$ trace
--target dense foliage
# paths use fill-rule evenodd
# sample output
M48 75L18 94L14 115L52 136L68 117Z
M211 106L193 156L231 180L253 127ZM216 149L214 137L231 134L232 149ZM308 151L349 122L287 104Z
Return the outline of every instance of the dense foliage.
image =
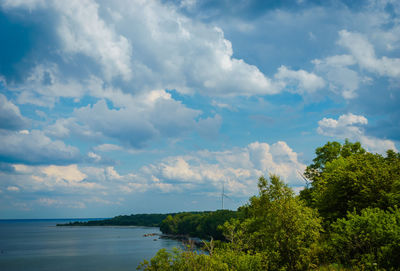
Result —
M321 228L320 220L316 211L310 208L305 206L303 202L296 197L291 189L281 181L279 177L272 175L269 181L261 176L259 180L259 195L251 198L249 204L242 209L244 213L244 219L238 220L232 220L224 224L225 234L231 241L233 247L237 247L241 251L252 254L257 253L262 254L265 260L265 268L273 270L285 269L289 270L308 269L313 262L313 254L315 245L319 239Z
M224 219L218 219L223 212L198 215L183 215L169 216L162 222L162 227L171 233L179 233L183 230L186 234L204 237L217 236L213 230L217 229L225 236L226 242L205 242L208 253L203 254L188 250L186 251L175 250L171 252L160 250L150 262L145 261L137 268L145 270L370 270L400 270L400 209L396 206L400 206L400 154L389 150L386 156L367 152L360 143L346 143L330 142L316 150L316 157L304 172L304 177L307 181L307 186L298 196L276 176L271 175L269 180L261 176L258 183L259 194L251 198L248 204L239 208L230 219L228 212ZM202 219L202 215L208 216L209 220ZM206 224L213 222L211 229Z
M387 210L387 208L400 204L400 155L389 150L386 157L376 154L369 153L362 149L359 143L351 143L347 142L342 146L336 142L327 144L323 147L317 149L317 156L311 166L307 167L305 174L311 181L311 187L303 190L301 194L308 203L310 207L316 208L319 212L328 222L332 222L338 218L345 217L347 213L355 210L360 211L365 208L370 207L375 207Z
M171 252L161 249L149 262L145 260L137 269L152 271L195 271L199 270L206 271L222 271L235 270L239 271L258 270L265 270L263 267L263 257L259 254L255 254L251 255L246 253L229 250L219 250L211 255L201 254L190 250L182 251L174 248Z
M173 216L169 215L163 220L160 226L161 232L165 234L184 235L206 239L224 240L225 239L221 229L217 228L223 224L227 221L237 216L237 212L228 210L218 210L214 212L188 213L180 213Z
M84 222L80 222L78 221L65 224L59 224L56 226L142 226L155 227L159 227L162 221L169 215L175 215L173 214L134 214L130 215L122 215L109 219L99 220L95 220Z
M349 213L345 218L339 219L332 224L332 229L330 235L330 240L329 244L334 260L344 264L350 263L368 269L373 269L377 267L388 269L395 267L400 267L400 210L397 208L391 208L387 211L376 208L366 208L361 211L361 214L354 213Z

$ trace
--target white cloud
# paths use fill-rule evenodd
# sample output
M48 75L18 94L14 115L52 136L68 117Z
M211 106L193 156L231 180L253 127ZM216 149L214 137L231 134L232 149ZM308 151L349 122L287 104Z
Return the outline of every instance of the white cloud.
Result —
M99 145L95 147L94 146L94 150L101 152L117 151L122 150L122 147L114 144L103 144Z
M226 185L227 192L237 195L250 195L256 191L256 185L258 178L262 175L275 174L279 175L290 184L298 185L302 183L298 176L298 172L304 171L305 165L298 161L297 154L284 142L280 141L271 145L266 143L254 142L243 148L237 148L220 152L199 151L190 155L169 157L157 164L152 164L142 168L141 173L145 179L156 179L158 183L169 183L179 188L194 189L197 187L202 190L219 190L224 181Z
M350 32L346 30L339 31L339 39L338 44L348 49L357 62L360 67L374 73L376 73L382 76L387 76L395 78L400 76L400 58L389 58L384 56L380 58L376 57L374 48L372 44L368 41L366 37L359 33Z
M141 94L131 101L131 103L125 107L118 109L110 109L104 100L98 102L94 105L76 109L74 113L76 124L80 124L80 126L75 127L75 131L82 131L81 126L85 129L109 138L117 139L124 144L138 149L151 140L162 136L166 138L179 136L182 133L190 131L201 124L207 125L201 121L198 125L195 119L200 115L200 111L188 108L180 102L173 99L170 94L161 90Z
M102 160L102 157L99 155L93 152L89 152L88 155L89 158L95 162L98 162Z
M53 165L46 167L43 168L42 171L44 174L53 179L57 182L62 181L75 182L79 182L85 179L88 176L79 171L79 170L76 164L72 164L74 165L64 166L55 166Z
M59 35L63 42L65 52L74 54L78 53L82 53L91 57L101 64L105 75L109 80L115 76L120 75L126 80L130 79L132 71L130 63L131 55L131 46L127 38L122 35L116 33L99 17L99 6L95 1L89 0L74 0L70 1L53 1L55 8L60 14L60 18L61 22L58 28Z
M107 78L106 82L115 86L120 76L130 83L121 84L125 93L129 93L157 89L175 89L183 94L197 92L204 95L224 97L229 96L245 96L275 94L283 91L287 85L291 90L299 88L296 92L312 92L323 86L323 80L316 75L303 70L293 71L283 68L276 75L282 79L278 84L263 73L259 68L233 56L232 43L224 37L224 33L220 28L194 21L177 11L177 7L166 5L158 1L133 1L121 0L109 2L102 2L100 7L94 0L74 1L53 1L35 5L25 5L21 2L7 4L7 8L18 7L44 9L49 12L57 14L54 21L61 47L50 52L60 54L61 58L56 65L51 54L42 56L42 63L34 62L38 67L34 77L25 82L25 91L18 97L21 103L33 103L38 105L53 104L58 96L69 96L80 97L87 91L86 82L69 79L79 72L87 78L91 75L98 78ZM48 86L43 84L41 75L50 75L53 82ZM81 54L87 56L96 63L91 64L81 58ZM43 65L52 70L52 73L43 73ZM96 74L96 65L100 66L104 73ZM33 88L29 80L42 83ZM54 73L54 67L63 67L59 73ZM43 95L48 99L40 99ZM103 93L103 99L108 94ZM58 44L56 40L51 43ZM76 65L77 60L80 64Z
M291 70L284 66L281 66L278 70L278 72L273 76L278 80L277 84L281 84L282 89L291 87L294 88L293 92L297 92L302 94L306 92L312 93L319 89L324 88L325 84L324 80L320 77L312 73L302 70L296 70L298 71Z
M20 190L21 189L15 186L8 186L7 189L8 191L15 192L19 192Z
M341 115L337 120L330 118L324 118L318 122L319 127L317 128L317 132L322 135L333 137L340 139L348 139L354 141L359 141L368 150L373 152L377 152L383 154L389 149L391 149L397 152L396 146L393 141L389 140L381 139L370 136L365 135L363 127L368 124L368 120L364 116L356 115L350 113L345 115Z
M61 118L56 120L54 124L50 125L48 125L45 129L45 133L50 136L58 138L65 138L69 136L71 132L70 126L71 127L74 123L74 119L72 118L65 119Z
M63 207L78 209L82 209L87 207L86 206L84 202L77 201L73 202L61 199L47 198L39 198L39 199L35 201L40 205L48 207L62 208Z
M15 166L14 164L15 172L9 173L8 178L18 185L19 187L23 187L25 191L52 191L56 190L60 194L67 194L84 193L89 194L93 192L97 192L105 189L105 186L101 185L98 180L92 179L88 180L89 177L83 169L79 168L77 164L73 164L66 166L58 166L54 165L46 166L29 166L17 164Z
M0 129L14 130L18 130L26 126L27 120L22 116L18 107L10 101L2 94L0 94Z
M354 57L350 55L336 55L320 60L313 60L312 62L314 63L316 71L324 74L324 77L328 82L329 89L335 93L342 95L346 99L352 99L358 97L356 92L360 84L363 80L357 72L349 68L349 66L355 65L356 61Z
M190 167L190 166L187 161L186 161L181 157L175 157L177 158L172 158L167 161L165 162L167 163L162 163L158 166L160 169L161 176L162 176L167 179L174 180L181 180L193 182L198 182L202 180L201 176L198 172L194 172Z
M346 99L353 99L357 97L357 91L362 84L367 84L371 83L373 79L368 75L383 76L396 79L400 74L400 58L391 58L384 56L380 58L376 56L374 46L365 35L355 32L350 32L342 29L339 33L339 37L337 44L348 50L349 54L337 55L332 56L321 59L317 59L311 62L315 65L315 70L323 75L326 80L331 91L341 95ZM371 32L379 36L385 35L379 28ZM381 21L379 19L378 25L384 24L387 20ZM380 43L379 39L375 39L375 44ZM386 33L387 34L398 30L394 30ZM378 16L384 16L382 14Z
M278 174L288 183L295 186L304 185L297 174L305 169L305 165L299 162L297 153L292 150L285 142L281 141L272 144L254 142L242 148L236 148L220 151L212 151L204 150L181 156L169 156L158 162L148 164L133 172L123 174L113 167L98 167L94 166L82 167L75 164L64 166L30 166L19 164L14 165L15 172L3 173L9 181L5 185L17 187L26 192L39 191L57 191L61 196L85 194L87 198L98 197L99 193L112 197L123 194L140 193L148 191L160 191L164 193L190 191L194 192L203 191L207 193L214 193L220 191L221 186L224 181L227 194L234 196L249 196L257 192L257 179L262 175ZM47 198L43 197L38 204L59 207L68 207L64 199Z
M63 164L78 161L80 158L79 150L75 147L67 145L63 142L58 140L54 141L45 135L42 131L36 130L32 130L28 133L26 129L21 132L4 132L0 133L0 155L3 161L14 163L39 164Z
M115 33L113 29L99 16L99 6L96 1L90 0L50 1L35 0L19 1L7 1L1 4L6 8L26 8L30 10L44 8L58 12L56 26L62 45L63 53L70 54L83 54L92 58L97 62L101 64L105 77L109 80L116 76L121 76L126 80L130 79L132 71L130 62L131 58L131 46L127 38L120 34Z

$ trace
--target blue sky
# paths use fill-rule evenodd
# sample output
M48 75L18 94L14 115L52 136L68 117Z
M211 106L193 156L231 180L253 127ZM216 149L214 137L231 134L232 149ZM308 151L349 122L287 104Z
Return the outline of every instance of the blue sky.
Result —
M230 199L225 202L226 208L235 209L256 192L257 178L262 175L278 174L298 192L304 185L299 175L313 159L315 149L329 141L360 141L368 151L384 154L387 149L400 149L400 3L394 0L348 1L266 1L244 0L237 1L181 0L148 1L132 0L105 1L101 0L60 1L28 0L2 0L0 7L0 218L101 217L108 217L120 214L219 209L222 182Z

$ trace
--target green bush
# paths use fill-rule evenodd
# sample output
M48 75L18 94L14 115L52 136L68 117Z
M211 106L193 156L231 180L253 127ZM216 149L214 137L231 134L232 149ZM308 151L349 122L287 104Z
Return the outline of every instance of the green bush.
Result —
M145 261L140 264L137 269L139 270L152 271L167 271L171 270L176 271L226 271L230 270L245 271L251 270L258 271L265 270L260 253L253 255L242 253L238 253L228 250L217 250L212 255L200 254L194 251L184 251L177 249L173 249L172 251L168 251L162 248L149 262Z
M354 213L348 213L347 218L339 219L331 225L331 229L329 245L334 258L340 263L350 266L358 266L368 270L384 269L389 270L397 270L400 266L400 210L397 208L391 208L388 212L377 208L368 208L361 211L361 214Z
M299 198L295 197L293 191L286 185L276 175L271 175L270 182L262 176L259 180L259 196L252 197L248 206L243 210L245 217L242 221L234 220L224 224L224 229L227 239L231 242L231 246L233 250L251 253L261 253L266 261L266 267L270 270L305 270L311 268L316 262L316 255L317 243L319 239L322 228L316 211L306 206Z

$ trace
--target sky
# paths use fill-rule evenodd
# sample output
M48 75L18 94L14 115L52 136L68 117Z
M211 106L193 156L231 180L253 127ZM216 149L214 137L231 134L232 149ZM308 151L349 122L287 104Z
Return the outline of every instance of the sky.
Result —
M400 150L400 0L336 1L176 0L0 0L0 218L54 218L109 217L122 214L143 213L158 213L220 209L222 185L227 196L224 201L224 208L233 209L246 203L249 197L257 193L257 180L261 175L278 174L296 193L306 185L300 175L315 156L315 149L330 141L359 141L370 152L384 154L389 149Z

